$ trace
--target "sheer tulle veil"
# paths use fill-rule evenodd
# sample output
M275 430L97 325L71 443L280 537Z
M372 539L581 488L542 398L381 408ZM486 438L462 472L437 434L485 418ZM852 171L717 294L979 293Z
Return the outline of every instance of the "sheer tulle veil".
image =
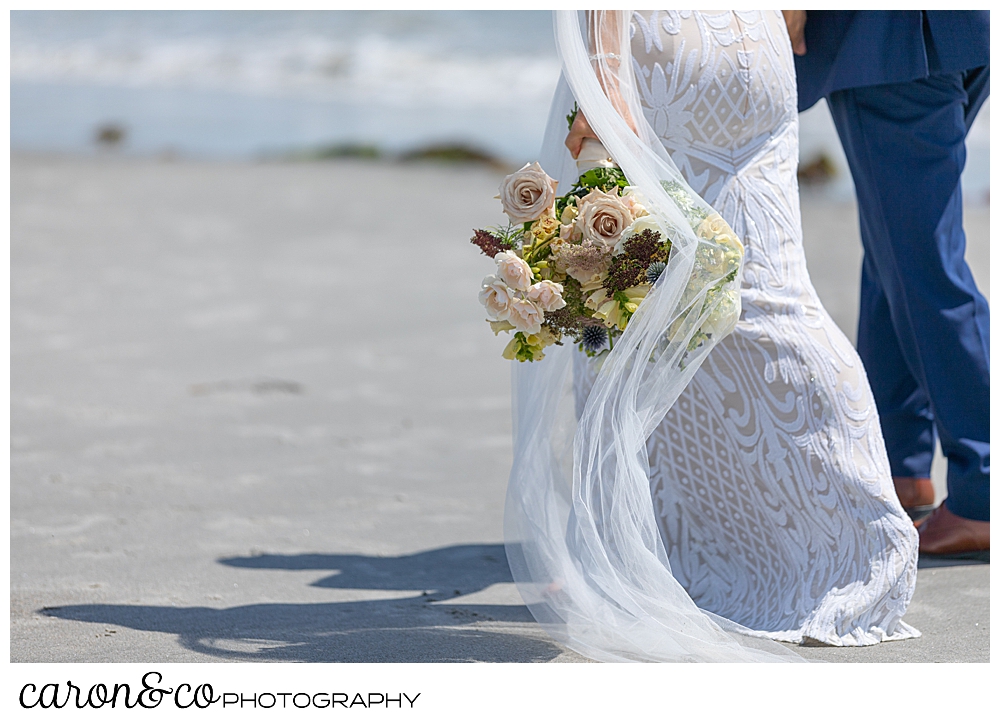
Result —
M609 355L595 362L601 367L585 402L575 402L572 390L574 348L570 345L549 347L542 362L513 363L514 456L505 509L505 536L508 559L520 593L536 619L557 641L597 661L793 662L803 660L788 649L730 621L700 609L673 576L651 501L646 442L718 340L731 331L739 316L739 273L732 273L739 261L739 246L723 248L697 230L714 212L687 184L644 119L638 101L629 50L627 11L595 11L586 18L574 11L555 12L556 41L563 68L539 161L549 174L559 179L563 193L579 172L564 145L567 115L576 101L607 150L639 193L658 226L673 243L669 264Z

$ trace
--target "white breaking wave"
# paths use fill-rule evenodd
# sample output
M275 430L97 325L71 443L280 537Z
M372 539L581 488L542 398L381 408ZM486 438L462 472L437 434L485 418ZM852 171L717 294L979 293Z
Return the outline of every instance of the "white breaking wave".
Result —
M459 43L442 42L441 33L417 32L389 34L365 31L353 37L331 22L318 33L298 26L277 28L275 33L227 32L224 23L187 33L167 32L154 21L158 18L139 15L134 33L122 27L122 16L110 15L105 23L94 23L77 33L53 32L52 25L62 26L63 17L58 14L46 25L15 20L11 46L11 81L112 85L134 88L179 88L357 102L377 101L393 105L496 106L531 103L548 104L559 76L559 63L547 46L533 52L507 48L503 38L484 38L492 48L468 47L469 37L482 32L485 19L468 12ZM541 12L539 20L548 24L548 15Z

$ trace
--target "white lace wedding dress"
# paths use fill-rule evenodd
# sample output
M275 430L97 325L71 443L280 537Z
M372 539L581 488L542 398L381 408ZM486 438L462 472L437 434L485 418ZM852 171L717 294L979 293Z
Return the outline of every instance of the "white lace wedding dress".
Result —
M733 332L717 344L646 440L649 500L660 539L634 546L659 556L665 577L652 565L639 574L631 560L606 564L625 543L620 531L595 554L575 541L573 527L580 512L579 469L570 498L568 522L520 524L520 545L535 549L531 534L552 536L560 523L569 525L565 552L523 553L527 561L511 566L535 615L565 644L603 660L725 660L683 643L695 616L672 627L663 617L690 614L658 608L654 599L677 595L674 580L706 617L743 641L754 635L785 641L855 647L920 635L901 620L914 590L918 535L895 495L874 402L860 358L823 307L809 279L803 251L797 180L798 134L794 64L781 12L636 11L630 15L630 61L642 114L688 184L727 220L745 245L741 317ZM586 407L598 369L593 360L573 351L572 373L577 415ZM643 641L667 626L672 644L655 651ZM601 626L642 628L643 634L598 633ZM551 601L564 585L573 602ZM563 553L568 559L536 565L531 558L556 559ZM517 520L517 503L508 499L508 513ZM581 578L572 592L564 579ZM539 592L546 575L556 581Z

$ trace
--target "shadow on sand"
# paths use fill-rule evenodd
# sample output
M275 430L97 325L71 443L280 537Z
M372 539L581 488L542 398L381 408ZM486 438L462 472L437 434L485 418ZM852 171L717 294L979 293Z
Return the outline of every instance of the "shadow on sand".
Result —
M228 660L291 662L443 662L455 661L530 662L550 660L562 652L554 643L544 639L476 628L475 622L531 623L532 617L524 605L465 604L453 599L498 584L512 581L502 545L459 545L395 557L327 554L263 555L220 559L220 564L238 568L324 571L333 573L310 584L315 587L366 590L422 591L417 595L403 598L327 603L265 603L225 608L124 605L76 605L41 609L41 614L62 619L107 624L177 635L179 643L190 650Z

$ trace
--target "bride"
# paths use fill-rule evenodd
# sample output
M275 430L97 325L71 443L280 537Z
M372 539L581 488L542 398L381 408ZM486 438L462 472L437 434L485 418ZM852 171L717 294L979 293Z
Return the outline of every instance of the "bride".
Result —
M856 647L920 635L902 620L916 581L917 534L895 495L874 401L860 359L820 303L805 267L796 176L798 150L795 76L790 43L780 11L593 11L582 28L578 13L558 11L555 30L565 75L555 98L541 162L566 188L580 174L574 160L585 140L598 138L675 242L669 265L611 353L598 361L567 347L554 347L543 362L514 365L514 455L505 516L508 558L520 592L539 623L560 642L592 658L607 661L776 661L800 659L790 649L771 641ZM675 196L663 190L682 182L705 213L717 210L744 243L740 316L699 347L688 340L702 320L686 320L700 247ZM566 119L576 101L580 105L568 137Z

